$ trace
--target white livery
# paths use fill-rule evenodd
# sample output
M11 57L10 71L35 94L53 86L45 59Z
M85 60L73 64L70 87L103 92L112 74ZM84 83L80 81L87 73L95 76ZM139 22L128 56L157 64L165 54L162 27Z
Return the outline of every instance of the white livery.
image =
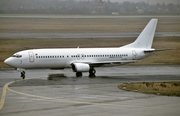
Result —
M21 77L25 79L25 69L37 69L42 68L57 69L72 68L73 71L76 72L76 76L78 77L82 76L82 72L89 72L89 76L95 76L96 71L95 71L94 67L107 66L119 65L129 63L135 62L142 59L147 57L153 54L155 50L151 48L154 36L157 23L158 19L151 19L150 21L138 37L134 42L124 46L117 48L80 48L58 49L60 48L54 49L33 49L21 51L16 53L4 61L7 64L18 69L21 69Z

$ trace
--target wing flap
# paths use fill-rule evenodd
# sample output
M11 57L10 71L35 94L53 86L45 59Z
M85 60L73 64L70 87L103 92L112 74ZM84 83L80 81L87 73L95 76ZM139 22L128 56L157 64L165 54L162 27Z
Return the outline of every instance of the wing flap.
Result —
M91 66L95 67L99 67L105 65L122 65L123 64L136 62L136 60L126 60L122 61L105 61L97 62L99 61L89 62L80 62L82 63L89 64ZM74 62L72 63L76 63L78 62Z

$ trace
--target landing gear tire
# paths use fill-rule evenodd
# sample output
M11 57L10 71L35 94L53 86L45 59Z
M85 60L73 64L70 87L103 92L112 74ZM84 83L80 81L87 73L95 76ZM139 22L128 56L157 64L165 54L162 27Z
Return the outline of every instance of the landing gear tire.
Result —
M24 79L25 79L25 71L22 71L21 74L21 78Z
M94 68L91 68L89 71L89 77L97 77L95 76L96 70Z
M82 72L76 72L76 77L82 77Z

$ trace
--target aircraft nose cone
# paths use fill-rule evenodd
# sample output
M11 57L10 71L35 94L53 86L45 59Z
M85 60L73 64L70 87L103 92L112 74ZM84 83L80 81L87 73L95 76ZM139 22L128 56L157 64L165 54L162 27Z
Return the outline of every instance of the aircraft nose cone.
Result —
M4 60L4 63L7 64L8 64L8 59Z
M10 65L11 65L11 60L12 59L8 58L4 61L5 64Z

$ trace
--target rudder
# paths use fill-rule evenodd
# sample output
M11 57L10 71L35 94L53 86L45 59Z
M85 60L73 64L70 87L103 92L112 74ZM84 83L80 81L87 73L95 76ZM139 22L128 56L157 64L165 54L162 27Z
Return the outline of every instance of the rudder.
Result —
M150 49L152 45L153 40L156 28L158 20L159 19L151 19L149 22L138 37L133 43L123 46L123 47L128 48L145 48Z

